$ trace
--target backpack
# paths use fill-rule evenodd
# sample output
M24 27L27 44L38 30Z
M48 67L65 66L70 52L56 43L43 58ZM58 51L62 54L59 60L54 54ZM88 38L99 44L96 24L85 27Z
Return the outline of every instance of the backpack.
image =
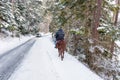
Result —
M64 39L64 33L59 33L59 36L58 36L60 40L63 39Z

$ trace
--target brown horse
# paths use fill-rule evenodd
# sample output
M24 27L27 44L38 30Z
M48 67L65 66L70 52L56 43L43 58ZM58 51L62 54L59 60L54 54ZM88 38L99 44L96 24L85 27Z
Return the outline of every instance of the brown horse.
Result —
M59 58L60 56L62 61L64 57L64 52L66 49L66 44L65 40L59 40L58 42L57 40L56 48L58 48Z

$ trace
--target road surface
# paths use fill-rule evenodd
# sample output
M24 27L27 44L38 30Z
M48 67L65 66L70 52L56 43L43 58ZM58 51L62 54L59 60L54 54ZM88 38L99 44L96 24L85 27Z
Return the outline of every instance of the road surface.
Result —
M27 53L34 43L35 41L35 39L31 39L29 40L17 47L7 52L2 55L0 55L0 80L8 80L8 79L11 75L15 69L20 63Z

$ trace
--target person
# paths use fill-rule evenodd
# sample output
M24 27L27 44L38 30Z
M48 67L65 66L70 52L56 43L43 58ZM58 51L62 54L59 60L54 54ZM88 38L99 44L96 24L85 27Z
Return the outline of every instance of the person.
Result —
M65 33L64 32L61 26L60 29L56 32L55 36L56 40L55 47L56 48L57 41L62 40L64 40Z

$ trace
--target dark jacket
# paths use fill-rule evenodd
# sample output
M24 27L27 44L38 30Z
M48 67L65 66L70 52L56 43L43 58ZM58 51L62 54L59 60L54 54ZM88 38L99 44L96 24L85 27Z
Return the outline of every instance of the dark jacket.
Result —
M64 35L65 37L64 31L61 29L59 29L56 33L55 35L56 41L60 40L64 40Z

